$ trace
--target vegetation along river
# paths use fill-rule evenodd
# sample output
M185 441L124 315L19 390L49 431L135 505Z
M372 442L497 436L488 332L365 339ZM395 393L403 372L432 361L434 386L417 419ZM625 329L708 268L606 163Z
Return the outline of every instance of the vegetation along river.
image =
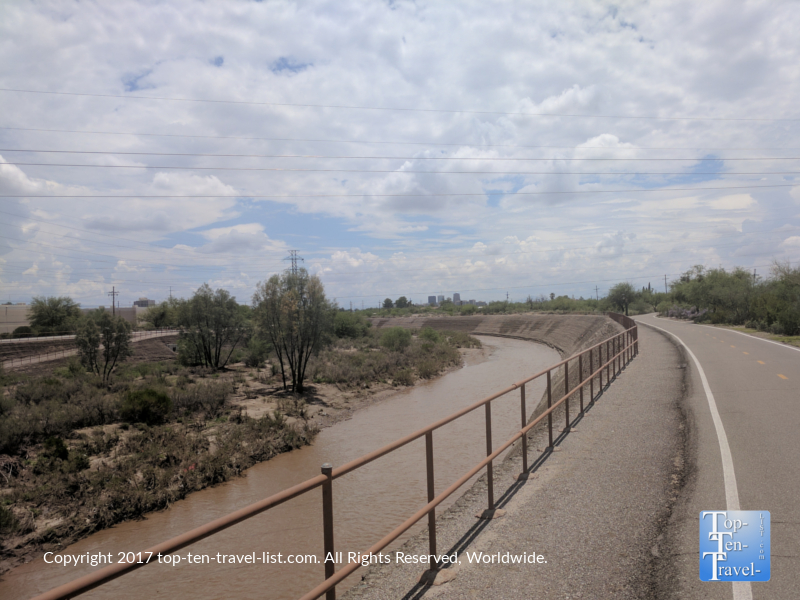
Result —
M550 347L513 339L481 337L484 347L483 356L471 355L464 367L431 382L398 392L385 400L356 412L352 418L322 430L312 446L304 447L250 468L246 476L194 494L161 512L152 513L144 520L127 522L100 532L65 549L61 554L110 553L115 560L119 552L137 552L315 476L326 461L338 466L429 424L561 359ZM323 580L321 493L319 488L176 553L184 558L179 565L151 564L88 593L81 598L109 599L158 597L204 599L228 598L297 599ZM365 550L426 503L425 444L422 438L334 482L335 547L342 552ZM485 456L484 410L478 410L434 432L435 476L438 493ZM71 566L48 564L41 558L6 573L0 583L0 597L6 599L29 598L99 568L85 565ZM190 553L213 557L257 553L316 555L321 564L220 564L216 560L203 564L189 564L185 557ZM519 426L519 394L513 393L493 403L493 438L498 445ZM542 395L543 383L527 386L528 407L531 412ZM359 580L358 572L337 589L340 593ZM393 547L425 526L424 519Z

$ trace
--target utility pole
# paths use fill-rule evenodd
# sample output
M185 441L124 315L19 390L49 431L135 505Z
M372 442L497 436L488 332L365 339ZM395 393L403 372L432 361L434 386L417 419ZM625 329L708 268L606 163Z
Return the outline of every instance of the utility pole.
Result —
M668 293L667 282L667 276L666 273L664 277L665 285L665 293Z
M507 290L507 295L506 302L508 302L509 298L509 294Z
M754 267L753 278L753 285L757 284L756 283L757 277L756 273L756 269Z
M112 292L108 292L107 295L112 297L112 316L115 316L115 310L116 304L115 299L116 301L116 296L120 294L119 293L115 291L115 286L112 286Z
M170 286L169 291L170 289L169 294L170 301L172 298L172 286Z
M599 293L598 286L596 286L596 300L599 301Z
M302 262L305 260L297 255L298 251L296 250L290 250L290 256L285 258L284 260L290 260L290 270L293 276L298 274L298 260Z

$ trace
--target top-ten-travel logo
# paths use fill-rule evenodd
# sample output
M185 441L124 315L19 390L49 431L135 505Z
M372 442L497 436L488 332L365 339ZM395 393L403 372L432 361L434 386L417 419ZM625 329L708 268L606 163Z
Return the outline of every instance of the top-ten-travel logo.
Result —
M701 511L699 522L699 572L701 581L768 581L770 577L770 513L766 511Z

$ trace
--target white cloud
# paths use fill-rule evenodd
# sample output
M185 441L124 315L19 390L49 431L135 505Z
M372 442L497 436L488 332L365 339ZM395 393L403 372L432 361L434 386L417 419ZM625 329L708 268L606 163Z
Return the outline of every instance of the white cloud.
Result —
M102 299L105 285L116 280L134 296L163 297L173 284L184 294L206 279L237 286L241 298L251 277L281 269L288 248L295 248L323 273L361 273L331 280L332 295L384 295L395 289L461 286L486 290L516 282L549 282L569 271L578 279L648 276L653 272L678 272L698 260L747 265L762 264L779 244L769 225L736 238L746 217L798 226L799 189L683 190L786 183L783 179L757 173L786 170L786 161L735 162L731 158L782 156L753 148L781 148L792 143L782 123L758 122L510 115L515 112L636 117L795 117L800 73L796 36L800 15L791 5L747 4L732 12L726 2L630 4L615 8L579 2L518 6L416 2L362 4L349 2L197 4L186 0L150 5L121 0L110 4L4 3L0 8L1 87L10 88L286 104L424 108L431 112L325 109L297 106L132 100L1 92L5 116L0 126L168 135L77 134L2 129L6 148L113 151L109 154L4 153L0 161L0 194L25 196L2 201L0 226L3 278L19 295L57 291ZM94 164L98 168L14 166L7 162ZM199 157L192 153L364 158ZM414 141L410 144L339 144L309 140ZM433 173L433 171L523 171L521 175ZM119 165L175 166L197 169L119 169ZM466 257L491 259L492 270L468 261ZM120 155L112 152L160 152L174 156ZM215 168L283 168L287 171L224 170ZM92 198L34 198L43 195L84 195ZM486 197L487 189L506 195Z

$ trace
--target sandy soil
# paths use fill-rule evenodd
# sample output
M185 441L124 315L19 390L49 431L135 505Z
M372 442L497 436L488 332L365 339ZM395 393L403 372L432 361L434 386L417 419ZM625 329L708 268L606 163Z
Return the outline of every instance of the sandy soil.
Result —
M391 381L386 383L374 383L362 388L347 388L333 384L311 384L306 386L306 392L301 396L305 403L305 412L308 422L320 429L350 418L355 410L388 399L406 388L393 386ZM293 402L301 398L281 389L280 374L265 381L262 374L246 367L242 364L230 365L231 371L223 377L235 377L235 373L245 374L245 383L239 386L235 395L231 397L230 401L234 408L240 407L249 416L257 418L276 410L289 414L291 419L297 419L297 415L293 413ZM452 368L444 372L440 376L465 365L473 365L485 361L492 352L489 348L459 349L464 361L461 366Z

